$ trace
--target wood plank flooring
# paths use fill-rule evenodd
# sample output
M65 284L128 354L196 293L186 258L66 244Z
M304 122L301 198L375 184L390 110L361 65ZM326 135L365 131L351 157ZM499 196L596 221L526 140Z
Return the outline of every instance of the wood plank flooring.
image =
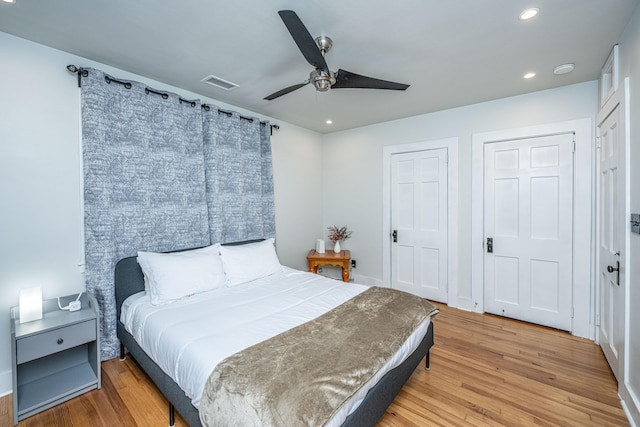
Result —
M490 315L481 315L462 311L438 304L442 312L435 321L435 344L431 353L431 368L428 372L421 363L379 423L379 427L412 426L629 426L619 401L616 382L599 347L590 341L574 337L564 332ZM102 363L102 389L93 391L20 422L19 427L106 426L168 426L167 402L130 356L124 363L116 359ZM13 426L12 401L11 395L0 398L0 426ZM185 422L176 414L176 426L186 426Z

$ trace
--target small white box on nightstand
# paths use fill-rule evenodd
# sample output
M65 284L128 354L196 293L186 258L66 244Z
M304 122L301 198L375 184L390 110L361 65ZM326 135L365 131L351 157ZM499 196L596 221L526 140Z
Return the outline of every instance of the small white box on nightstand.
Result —
M77 311L81 309L81 302L78 300L74 300L76 301L71 301L69 304L69 311L74 312L72 311Z

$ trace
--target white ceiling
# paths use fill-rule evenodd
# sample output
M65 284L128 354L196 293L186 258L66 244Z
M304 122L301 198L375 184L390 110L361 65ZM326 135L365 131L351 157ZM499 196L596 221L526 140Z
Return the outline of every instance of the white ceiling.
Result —
M15 4L0 3L0 30L106 64L157 80L271 117L323 133L332 132L450 108L597 79L602 66L640 0L399 0L395 2L376 0L326 0L322 1L270 0L107 0L16 0ZM295 10L313 37L328 34L335 43L326 58L331 70L343 69L368 76L410 84L406 92L363 89L342 89L319 93L310 85L272 101L262 100L265 96L306 79L312 68L304 59L277 13L281 9ZM232 92L218 89L199 81L210 74L241 85ZM540 15L529 21L519 21L518 14L527 7L539 7ZM566 62L576 63L575 72L559 76L553 75L553 68ZM528 71L537 72L536 78L526 80L521 77ZM327 119L334 120L332 125L324 124Z

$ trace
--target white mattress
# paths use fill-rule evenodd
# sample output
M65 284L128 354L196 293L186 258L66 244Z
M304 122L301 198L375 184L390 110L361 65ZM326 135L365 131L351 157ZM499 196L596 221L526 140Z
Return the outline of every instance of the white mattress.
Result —
M126 299L122 306L121 321L152 360L183 389L197 409L206 380L217 364L228 356L317 317L364 291L367 286L337 281L309 273L285 268L284 272L234 287L218 289L189 297L170 304L153 306L148 295L142 292L133 295ZM417 347L430 325L427 319L408 339L403 346L375 377L341 408L328 425L340 425L362 400L369 389L379 381L385 373L402 363Z

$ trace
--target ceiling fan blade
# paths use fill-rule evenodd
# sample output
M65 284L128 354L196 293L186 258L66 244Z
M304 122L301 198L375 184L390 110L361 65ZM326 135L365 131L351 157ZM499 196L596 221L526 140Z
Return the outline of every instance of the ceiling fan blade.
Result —
M317 69L323 70L325 73L329 74L329 70L325 60L321 52L313 38L310 34L305 26L295 12L290 10L282 10L278 12L285 25L290 33L302 54L309 63Z
M311 81L307 80L303 82L283 89L276 92L264 98L264 100L272 100L284 95L285 95L307 85Z
M345 88L360 88L375 89L398 90L406 90L410 85L393 82L374 78L360 75L347 71L339 69L335 75L336 83L330 88L334 89Z

